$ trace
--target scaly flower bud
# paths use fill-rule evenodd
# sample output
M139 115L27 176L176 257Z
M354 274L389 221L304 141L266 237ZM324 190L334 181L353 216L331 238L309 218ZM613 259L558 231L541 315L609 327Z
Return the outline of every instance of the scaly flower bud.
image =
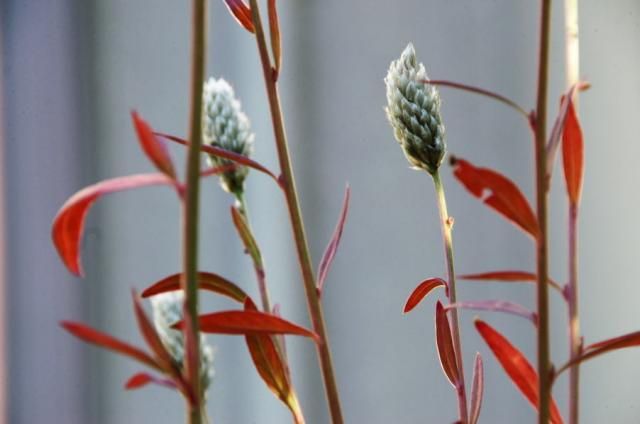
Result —
M249 118L242 112L240 102L236 99L233 88L223 78L217 79L211 78L204 84L203 95L202 127L204 143L240 154L249 157L253 151L254 134L251 132ZM246 166L238 165L237 167L222 174L220 179L223 189L231 193L241 193L244 189L244 182L249 170ZM226 159L210 156L211 166L220 166L229 165L234 163Z
M386 113L390 123L393 128L395 137L403 149L405 155L412 166L425 170L431 174L435 173L440 165L446 152L445 133L440 112L440 98L437 89L427 83L428 77L422 63L418 63L413 45L409 43L398 60L392 62L385 80L387 101Z
M171 356L178 365L184 366L184 340L182 332L171 328L172 325L182 320L184 296L182 292L170 292L153 296L151 300L153 312L154 324L162 342L165 346ZM214 357L213 350L206 342L205 338L201 334L200 345L201 375L201 385L203 394L210 385L214 375L213 363Z

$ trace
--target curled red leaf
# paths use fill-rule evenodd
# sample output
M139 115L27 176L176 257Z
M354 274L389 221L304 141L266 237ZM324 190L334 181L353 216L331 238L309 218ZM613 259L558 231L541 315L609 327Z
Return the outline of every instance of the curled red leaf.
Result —
M476 424L479 418L483 396L484 378L483 363L480 353L476 353L474 362L473 377L471 389L470 417L469 422L471 424Z
M569 97L567 115L562 138L563 166L567 190L570 201L573 205L579 204L582 188L584 169L584 147L582 131L573 100Z
M241 0L224 0L226 5L233 16L237 21L243 27L251 33L255 33L255 29L252 18L252 13L250 7Z
M80 258L80 245L86 216L93 203L103 195L138 187L154 185L173 185L174 181L163 174L157 173L153 174L140 174L106 180L82 189L67 200L60 209L54 219L52 229L52 236L53 242L63 262L72 273L79 276L83 275Z
M177 389L176 385L173 381L166 379L159 378L144 372L140 372L135 374L129 378L125 384L125 390L132 390L141 388L149 384L154 384L158 385L172 389Z
M329 270L337 252L343 232L349 208L350 200L350 188L347 184L343 201L341 212L337 223L331 238L323 254L319 267L317 279L317 287L318 293L322 294L323 287Z
M514 223L536 240L538 233L538 226L536 217L527 200L515 183L503 175L491 169L478 167L463 159L452 158L451 162L454 167L454 176L475 196L482 200L487 205Z
M455 387L457 387L459 383L459 371L457 365L456 353L453 344L450 325L445 311L441 302L439 300L436 305L435 325L436 335L436 342L440 363L444 372L451 384Z
M239 302L243 303L248 295L234 283L214 273L202 272L197 273L197 282L200 289L211 291L223 295ZM178 273L169 276L157 282L142 292L142 297L149 297L158 294L181 289L180 281L182 273Z
M420 283L413 291L408 298L403 309L403 313L407 313L414 309L432 290L438 287L446 287L446 283L443 279L439 278L429 278Z
M516 348L502 335L486 323L480 320L476 320L475 323L476 328L496 357L511 380L526 398L533 406L537 410L539 405L538 374L524 355ZM550 402L551 423L555 424L563 424L562 418L556 403L552 398Z
M176 179L175 170L168 150L163 141L155 135L151 127L134 111L131 113L134 125L141 147L146 155L156 167L159 170L171 178Z

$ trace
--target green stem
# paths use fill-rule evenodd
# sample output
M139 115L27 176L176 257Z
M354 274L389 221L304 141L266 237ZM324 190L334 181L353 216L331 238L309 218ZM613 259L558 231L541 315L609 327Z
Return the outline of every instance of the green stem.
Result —
M457 302L454 263L452 233L453 222L448 214L444 188L438 170L432 175L437 197L440 216L442 236L447 264L449 302L452 304ZM468 419L464 370L457 308L454 308L450 311L451 315L451 329L460 380L456 388L458 399L458 403L460 420L462 424L466 423Z
M537 290L538 336L537 360L539 380L539 424L548 424L549 418L551 386L550 363L549 317L548 294L548 246L547 209L548 191L546 163L546 130L550 28L551 0L541 0L540 38L536 117L535 122L536 195L536 204L539 233L537 239L536 253L537 265Z
M568 291L569 325L570 351L570 360L574 359L580 355L582 351L582 340L580 332L580 327L578 301L578 254L577 250L578 236L578 206L571 203L569 211L569 272ZM580 379L579 364L576 364L569 369L569 424L578 424L579 420L579 383Z
M186 187L183 216L183 275L182 284L185 295L185 306L186 318L190 323L185 327L187 332L191 329L190 335L185 334L185 367L187 371L187 377L193 391L193 400L189 403L188 424L202 424L202 397L200 381L200 341L198 315L198 292L196 279L198 267L198 233L200 174L200 148L202 143L201 130L202 86L203 88L206 47L206 0L193 0L192 13L190 112L189 138L190 146L188 151L186 175Z
M270 60L265 37L261 21L257 0L250 0L250 4L257 43L261 61L268 98L281 173L281 179L291 223L299 264L301 269L310 317L314 330L320 339L316 346L331 418L333 424L342 424L343 420L335 375L333 369L328 336L326 331L322 307L318 296L313 268L308 246L294 178L281 109L278 90Z

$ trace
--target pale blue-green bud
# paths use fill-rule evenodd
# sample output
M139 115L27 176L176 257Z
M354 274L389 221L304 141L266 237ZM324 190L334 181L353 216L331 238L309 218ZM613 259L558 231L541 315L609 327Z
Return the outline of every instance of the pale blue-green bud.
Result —
M392 62L385 80L386 87L387 105L385 110L395 136L412 166L434 174L440 166L446 152L445 133L440 112L440 96L435 86L427 84L428 78L423 63L418 63L414 47L410 42L398 60Z
M235 96L233 88L226 80L210 78L204 85L203 91L202 130L204 143L240 154L249 157L253 151L254 135L251 131L249 118L242 111L240 102ZM246 166L239 165L235 168L222 174L220 179L222 187L227 191L233 193L241 193L244 189L244 182L249 170ZM234 163L226 159L210 156L211 166L222 166Z
M173 324L182 320L184 296L182 292L168 292L151 297L151 301L153 313L154 325L159 336L162 342L173 359L180 367L184 366L184 340L182 332L171 328ZM203 393L207 390L214 376L214 370L213 366L214 356L213 350L207 343L203 335L201 335L200 344L201 380L201 385Z

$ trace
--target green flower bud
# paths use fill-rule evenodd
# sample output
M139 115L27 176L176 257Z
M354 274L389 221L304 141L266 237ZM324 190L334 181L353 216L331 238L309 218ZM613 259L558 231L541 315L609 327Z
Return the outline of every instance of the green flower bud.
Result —
M235 96L233 88L223 78L217 79L211 78L204 84L203 95L203 117L202 122L203 142L210 145L234 152L247 157L251 155L253 151L254 134L251 132L249 118L242 112L240 102ZM244 191L244 182L249 170L247 166L237 165L234 169L223 173L220 178L222 188L231 193L240 193ZM223 166L233 164L234 162L214 156L209 156L211 166Z
M386 114L393 129L395 137L401 146L408 160L413 167L425 170L431 174L435 173L439 167L446 153L445 132L440 112L440 97L436 88L425 82L429 79L422 63L418 63L413 45L409 43L398 60L392 62L385 80L387 101Z
M172 325L182 320L184 296L182 292L168 292L151 297L154 325L159 336L163 344L173 359L180 367L184 366L184 340L182 331L171 328ZM214 358L213 350L207 343L204 337L201 334L200 345L201 379L201 385L203 393L208 389L213 378L214 374L213 364Z

